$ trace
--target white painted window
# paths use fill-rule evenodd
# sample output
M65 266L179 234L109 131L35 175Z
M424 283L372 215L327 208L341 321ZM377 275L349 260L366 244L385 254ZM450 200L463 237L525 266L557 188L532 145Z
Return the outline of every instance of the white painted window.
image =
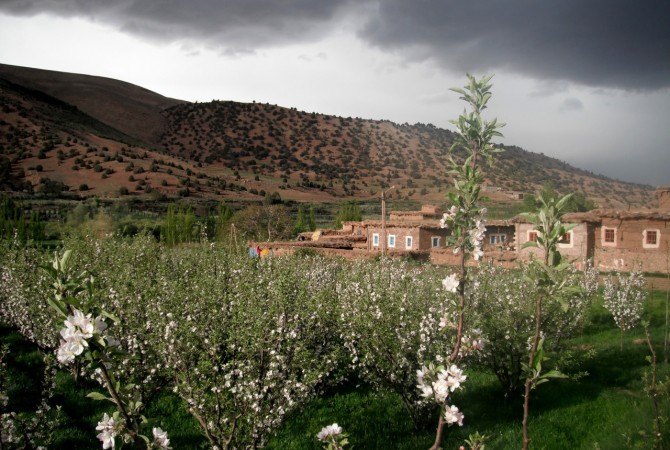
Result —
M432 248L433 247L435 248L440 246L440 237L438 236L433 236L431 239Z
M379 233L374 233L373 236L373 245L374 247L378 247L380 242L380 237Z
M396 236L394 235L389 235L388 238L388 247L391 248L395 248L396 244Z
M413 240L412 236L406 236L405 239L405 247L407 250L411 250L413 245Z
M643 232L643 248L647 249L654 248L659 248L660 244L661 233L659 229L645 229Z

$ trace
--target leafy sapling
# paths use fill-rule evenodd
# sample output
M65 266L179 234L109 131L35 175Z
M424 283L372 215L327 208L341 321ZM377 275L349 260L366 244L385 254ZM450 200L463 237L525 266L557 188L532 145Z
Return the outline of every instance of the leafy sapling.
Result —
M94 277L86 272L73 273L70 265L71 251L67 250L61 256L55 255L52 264L43 267L52 281L53 296L47 300L60 317L65 319L62 323L66 326L60 330L61 341L57 353L57 359L62 365L69 366L79 359L83 362L102 386L106 389L109 396L96 392L89 393L87 397L97 400L106 400L112 402L117 409L110 417L106 412L96 428L103 449L115 449L117 437L124 443L130 443L136 448L143 442L147 449L170 449L166 433L159 428L153 428L153 440L142 434L142 430L149 422L142 414L144 407L134 383L122 384L116 377L114 369L123 353L119 342L108 333L109 325L119 321L116 317L98 306L97 295Z
M480 167L480 160L485 159L489 165L493 164L494 155L502 151L493 145L492 140L503 135L498 130L505 125L495 119L488 121L482 118L482 111L486 109L492 95L490 82L492 74L478 79L468 74L468 84L463 88L452 88L468 105L471 110L460 115L458 119L452 122L457 128L456 139L450 150L452 154L456 151L463 150L466 156L461 164L452 157L450 159L452 168L450 172L454 177L455 192L449 192L448 197L451 206L441 219L441 227L451 229L451 234L447 239L447 244L453 248L453 253L459 255L459 272L448 277L442 283L446 290L456 295L456 315L454 323L455 334L453 347L447 359L449 364L436 366L430 365L418 372L420 378L418 386L425 394L432 394L441 409L434 443L430 450L440 449L444 425L463 424L463 415L456 407L448 402L449 393L461 384L451 385L445 390L449 380L454 378L454 373L459 373L458 379L463 382L466 378L455 364L462 356L461 347L465 333L466 319L470 281L466 264L467 259L481 260L483 253L483 245L486 209L479 206L481 198L480 192L484 177Z

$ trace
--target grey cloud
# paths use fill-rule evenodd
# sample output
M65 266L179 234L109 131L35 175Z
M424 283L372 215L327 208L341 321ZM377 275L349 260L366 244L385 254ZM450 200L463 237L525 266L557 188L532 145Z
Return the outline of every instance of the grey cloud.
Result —
M580 111L584 109L584 105L583 105L582 101L577 98L571 97L572 98L567 98L563 101L559 107L559 111L563 112L567 112Z
M271 46L297 41L307 41L325 35L335 23L339 16L353 0L332 1L326 0L287 0L283 1L259 0L230 0L223 2L216 0L57 0L0 0L0 10L10 14L28 16L40 13L48 13L64 17L83 17L114 26L122 30L151 39L172 41L189 38L205 41L210 44L236 52L238 48L245 50Z
M564 80L590 86L602 86L632 90L650 90L670 86L670 2L651 0L558 0L548 1L526 0L480 0L476 1L432 0L409 2L402 0L387 0L379 3L379 12L360 33L361 37L381 48L389 50L405 49L408 58L420 57L417 48L446 68L477 73L499 70L520 74L538 79Z
M559 80L542 80L534 85L530 93L530 97L539 97L537 98L548 97L557 94L562 93L567 91L569 87L569 83L565 81Z
M225 0L0 0L0 11L15 15L53 14L65 17L86 17L150 39L171 41L193 39L224 52L237 54L294 42L309 42L323 37L347 24L360 24L359 37L371 45L400 54L408 61L431 59L444 68L457 73L502 71L542 81L631 90L653 90L670 86L670 2L666 0L480 0L474 1L450 0Z

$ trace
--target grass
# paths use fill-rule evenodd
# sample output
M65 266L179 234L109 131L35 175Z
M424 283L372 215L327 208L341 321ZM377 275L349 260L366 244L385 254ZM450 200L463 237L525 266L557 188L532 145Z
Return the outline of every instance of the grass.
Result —
M642 429L650 433L653 423L651 403L644 391L644 376L650 367L646 359L649 353L640 326L626 333L622 351L620 347L620 335L602 304L595 304L591 309L587 326L582 334L571 342L576 347L594 349L597 356L583 360L579 369L589 373L578 381L560 380L544 384L533 392L530 415L531 448L552 450L607 449L632 448ZM355 449L427 449L432 444L437 417L433 416L423 429L415 430L397 394L373 391L369 386L351 383L331 389L289 417L272 438L266 448L274 450L320 449L315 435L323 426L336 422L342 425ZM520 395L508 398L504 396L494 375L483 370L470 369L464 391L453 400L465 414L465 426L447 428L443 449L457 449L471 433L477 431L488 436L487 449L519 449L522 441L522 400ZM111 405L84 398L93 385L78 385L64 372L58 375L54 404L62 405L64 422L54 435L52 449L100 449L100 443L95 437L95 425L104 412L112 412ZM0 329L0 341L10 345L10 406L16 410L30 410L38 400L41 359L39 352L16 333L5 327ZM158 418L153 424L169 431L173 449L195 449L208 447L197 426L178 398L167 391L153 399L147 410L147 417ZM651 322L651 332L659 360L663 360L663 345L666 293L657 291L645 306L645 318ZM659 380L670 375L670 365L659 364ZM663 401L663 415L670 416L670 401ZM670 433L665 431L666 442L670 442Z

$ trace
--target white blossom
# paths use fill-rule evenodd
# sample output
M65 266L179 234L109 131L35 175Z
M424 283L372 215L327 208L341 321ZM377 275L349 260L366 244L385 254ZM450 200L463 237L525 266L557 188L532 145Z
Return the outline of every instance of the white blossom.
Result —
M460 283L458 277L458 275L454 273L448 276L442 280L442 284L445 290L452 293L456 293L459 285Z
M153 442L158 448L164 450L168 450L172 448L169 446L170 442L168 438L167 432L158 427L154 427L152 430L153 438Z
M452 424L456 423L460 426L463 426L463 422L464 416L454 404L445 409L444 417L447 424Z
M342 428L336 423L327 426L321 429L321 431L317 434L317 438L321 441L325 441L328 437L340 435L342 432Z
M96 437L102 442L102 449L115 449L115 437L117 436L122 425L113 418L104 413L103 417L96 427L96 430L101 431Z

